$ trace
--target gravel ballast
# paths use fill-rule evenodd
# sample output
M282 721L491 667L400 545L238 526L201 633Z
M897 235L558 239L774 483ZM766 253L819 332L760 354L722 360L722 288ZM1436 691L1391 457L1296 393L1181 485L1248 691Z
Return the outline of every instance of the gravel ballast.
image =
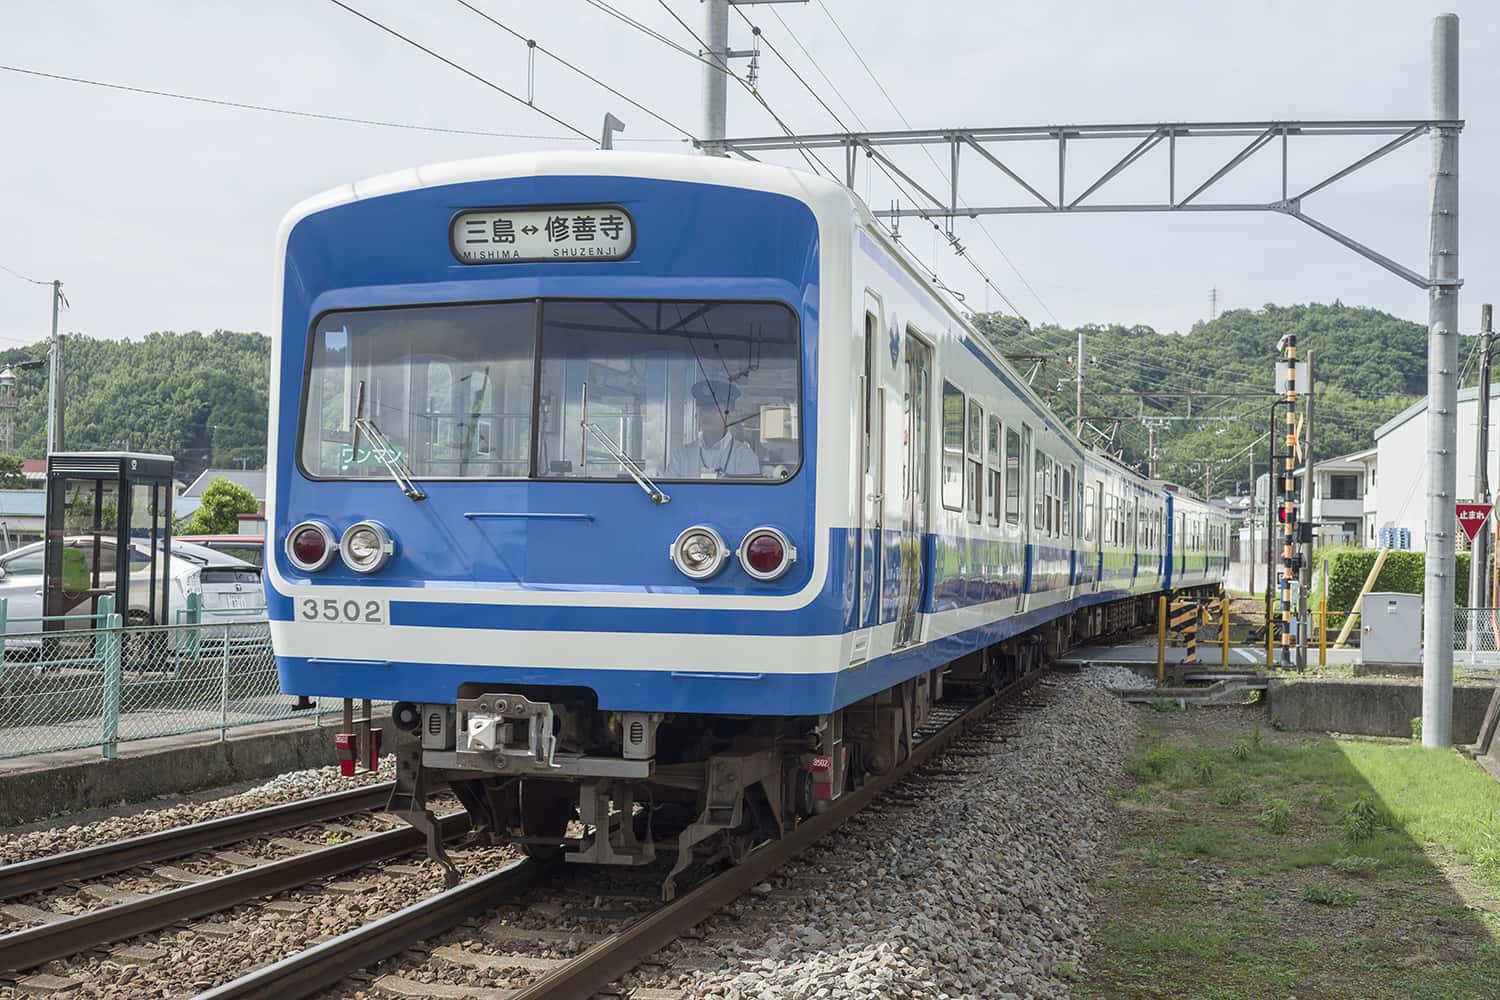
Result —
M1137 725L1128 707L1091 679L1067 675L1047 682L1043 706L1028 708L987 742L966 741L962 754L949 754L937 769L943 780L915 779L902 786L925 795L914 807L892 808L890 796L855 819L816 849L703 926L703 940L677 942L664 956L666 974L636 974L629 982L729 1000L787 1000L1066 996L1088 940L1089 898L1086 886L1112 815L1111 794L1122 777L1122 763Z

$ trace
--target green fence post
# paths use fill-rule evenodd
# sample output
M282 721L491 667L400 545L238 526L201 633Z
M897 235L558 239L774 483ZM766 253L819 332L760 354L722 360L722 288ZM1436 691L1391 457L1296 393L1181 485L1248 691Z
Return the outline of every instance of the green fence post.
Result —
M222 740L227 739L227 705L229 698L230 682L230 626L226 623L224 627L221 681L221 720L220 727Z
M109 629L109 623L114 613L114 598L108 594L98 598L98 610L90 626L95 630L93 648L94 660L101 670L105 670L109 638L109 633L100 631ZM59 651L66 653L66 645Z
M107 759L115 758L121 700L123 636L122 631L123 621L121 615L112 613L106 619L107 631L99 644L103 649L102 664L103 676L101 712L102 716L101 756Z

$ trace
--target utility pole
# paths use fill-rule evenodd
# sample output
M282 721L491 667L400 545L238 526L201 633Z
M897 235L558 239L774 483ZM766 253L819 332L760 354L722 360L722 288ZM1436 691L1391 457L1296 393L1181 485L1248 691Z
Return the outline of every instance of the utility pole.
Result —
M1255 564L1256 560L1255 537L1256 507L1256 489L1254 443L1252 442L1249 451L1249 480L1248 537L1245 551L1247 558L1247 577L1249 593L1252 599L1255 595Z
M1217 287L1211 288L1210 298L1211 312L1210 318L1214 319L1218 316L1217 295Z
M1082 432L1084 411L1083 404L1085 355L1084 354L1085 337L1084 330L1080 328L1077 334L1077 355L1075 401L1076 406L1075 437L1082 438Z
M722 141L726 136L727 110L728 62L730 55L728 40L730 0L705 0L706 23L705 42L709 49L704 53L707 60L703 68L704 96L704 114L703 139L709 142ZM729 155L720 149L715 155Z
M809 0L704 0L706 22L703 42L709 47L701 53L705 62L703 69L704 103L703 145L708 155L729 156L721 143L726 138L728 85L732 72L729 67L729 60L737 58L755 58L758 50L732 50L729 46L729 20L731 7L786 3L807 3ZM750 85L754 85L755 66L752 62Z
M1154 423L1147 423L1146 427L1148 432L1148 478L1153 480L1157 478L1156 427Z
M1474 500L1481 503L1491 503L1487 471L1489 424L1489 397L1492 333L1492 306L1487 303L1482 306L1481 317L1478 410L1474 477L1475 481ZM1471 609L1489 607L1488 582L1488 531L1482 528L1475 536L1471 552L1469 603ZM1470 615L1470 649L1474 648L1472 636L1477 624Z
M60 280L53 280L52 285L52 314L51 337L49 348L49 385L47 419L47 449L49 453L63 450L64 432L63 409L63 397L64 371L62 338L58 331L59 309L63 299Z
M1309 610L1313 571L1314 534L1313 518L1315 485L1315 466L1313 436L1315 385L1313 370L1313 355L1310 350L1307 355L1307 377L1304 431L1301 437L1305 473L1302 492L1302 519L1299 529L1303 534L1298 613L1302 624L1298 634L1297 663L1299 670L1306 670L1308 643L1311 621Z
M1447 749L1452 744L1454 580L1454 545L1456 474L1456 389L1458 306L1458 127L1440 124L1432 129L1433 164L1430 222L1427 452L1429 467L1424 587L1422 745ZM1432 42L1432 116L1438 122L1456 122L1459 116L1459 22L1456 14L1443 14L1434 19Z

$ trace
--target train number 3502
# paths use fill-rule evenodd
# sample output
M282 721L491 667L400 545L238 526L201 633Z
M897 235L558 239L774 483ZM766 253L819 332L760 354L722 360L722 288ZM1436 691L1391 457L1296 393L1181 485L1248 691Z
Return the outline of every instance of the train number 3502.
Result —
M385 619L385 602L373 600L349 600L302 598L300 616L304 620L343 623L383 623Z

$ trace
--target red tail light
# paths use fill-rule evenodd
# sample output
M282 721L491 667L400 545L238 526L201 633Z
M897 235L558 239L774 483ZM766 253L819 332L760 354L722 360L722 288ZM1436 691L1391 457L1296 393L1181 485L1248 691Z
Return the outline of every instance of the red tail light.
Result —
M781 577L796 559L796 551L782 531L769 527L761 527L750 532L743 541L739 551L739 556L742 566L749 575L759 580L767 581Z
M327 525L317 521L305 521L292 528L287 537L286 552L291 562L299 569L310 572L321 570L330 562L336 549L332 531Z

